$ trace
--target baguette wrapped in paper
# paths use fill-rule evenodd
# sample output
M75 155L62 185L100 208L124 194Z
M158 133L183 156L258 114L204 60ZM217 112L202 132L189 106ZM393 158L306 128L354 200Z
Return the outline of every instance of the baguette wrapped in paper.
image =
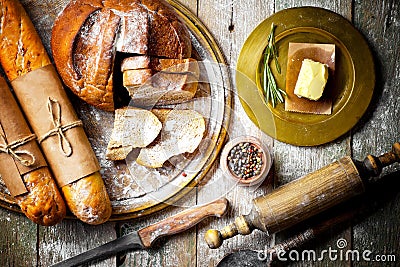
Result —
M2 30L0 34L0 62L14 89L15 93L29 123L40 141L40 145L60 187L69 208L79 219L90 224L99 224L107 221L111 214L111 204L102 179L99 172L100 167L82 126L66 94L55 69L52 65L40 39L32 23L20 3L14 0L0 1L0 14Z
M61 221L66 216L66 209L64 201L50 172L40 149L36 141L36 135L32 134L5 80L0 76L0 174L11 194L26 216L34 222L46 226L53 225Z

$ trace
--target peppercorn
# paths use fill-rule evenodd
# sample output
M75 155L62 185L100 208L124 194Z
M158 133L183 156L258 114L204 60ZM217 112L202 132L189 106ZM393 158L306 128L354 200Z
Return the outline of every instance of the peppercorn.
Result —
M228 166L231 171L237 176L242 179L246 180L251 178L256 175L260 174L263 163L262 159L263 153L257 146L248 142L242 142L234 146L229 152L227 159Z

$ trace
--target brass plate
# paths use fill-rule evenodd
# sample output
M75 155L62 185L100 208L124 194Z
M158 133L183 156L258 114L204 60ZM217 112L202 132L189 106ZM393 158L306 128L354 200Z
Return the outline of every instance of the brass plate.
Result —
M313 146L323 144L334 140L350 130L365 112L371 100L375 84L375 72L372 54L363 36L343 17L333 12L324 9L312 7L301 7L288 9L277 12L259 24L249 36L244 44L238 59L236 78L237 88L241 103L250 119L264 132L277 140L287 143L300 146ZM332 115L320 115L289 112L284 110L284 104L280 104L273 108L270 104L266 104L262 94L262 90L259 79L259 71L263 51L267 44L267 37L270 31L271 23L277 25L276 32L276 42L279 53L279 62L282 69L281 75L277 73L273 65L271 67L279 87L284 89L287 63L288 42L317 43L330 43L336 45L335 71Z
M85 130L101 165L101 173L106 185L113 207L112 221L130 219L135 218L153 213L174 203L196 186L205 176L217 157L224 142L229 121L232 100L230 82L223 54L216 43L213 37L200 20L185 7L175 0L167 1L174 7L189 29L194 50L193 57L205 63L200 65L202 70L198 92L194 100L174 108L192 108L201 113L206 119L206 132L198 150L191 154L181 155L173 158L165 167L153 170L138 166L132 158L122 161L113 162L105 159L106 148L113 128L114 113L102 111L88 105L71 94L71 100L80 118L83 122ZM62 7L67 4L69 0L54 1L53 9L46 5L41 5L40 1L32 2L28 5L32 20L41 36L47 37L53 22L48 20L54 19ZM0 177L0 206L19 212L21 211L10 195ZM43 18L41 14L45 12L54 12ZM48 47L50 45L44 40L44 45ZM71 214L68 218L75 218Z

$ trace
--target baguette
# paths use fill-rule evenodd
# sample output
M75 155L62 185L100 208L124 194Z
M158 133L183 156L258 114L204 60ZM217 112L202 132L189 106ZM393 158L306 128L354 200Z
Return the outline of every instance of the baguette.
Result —
M0 35L0 63L10 81L30 72L48 65L51 63L46 51L33 25L21 4L15 0L0 0L0 7L1 30ZM72 213L78 218L84 222L90 224L99 224L108 220L112 213L111 204L103 181L99 172L95 172L61 188L63 195L68 206Z
M65 203L49 170L42 154L36 142L33 139L28 145L15 148L15 153L27 151L33 155L34 159L31 165L23 167L19 169L17 164L18 160L11 158L9 153L0 152L0 173L7 187L24 214L32 221L43 226L49 226L57 224L65 217L66 213ZM0 132L4 132L0 142L3 146L5 141L9 144L32 134L22 114L5 80L0 76ZM23 181L17 182L18 178ZM20 187L15 185L20 183Z
M60 222L66 216L66 209L64 201L50 172L48 167L43 167L22 176L28 192L22 195L16 196L14 198L24 214L31 220L36 223L45 226L51 226Z

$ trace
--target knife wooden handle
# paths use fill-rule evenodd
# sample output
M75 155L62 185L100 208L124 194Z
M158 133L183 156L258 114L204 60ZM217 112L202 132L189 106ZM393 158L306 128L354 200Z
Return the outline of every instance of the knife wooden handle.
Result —
M184 211L173 216L167 218L161 221L146 227L138 231L138 234L142 241L144 247L149 248L159 238L165 236L169 236L178 233L182 232L194 226L201 221L206 218L210 216L214 216L218 217L222 216L226 212L228 205L227 199L223 198L204 205L195 207Z

